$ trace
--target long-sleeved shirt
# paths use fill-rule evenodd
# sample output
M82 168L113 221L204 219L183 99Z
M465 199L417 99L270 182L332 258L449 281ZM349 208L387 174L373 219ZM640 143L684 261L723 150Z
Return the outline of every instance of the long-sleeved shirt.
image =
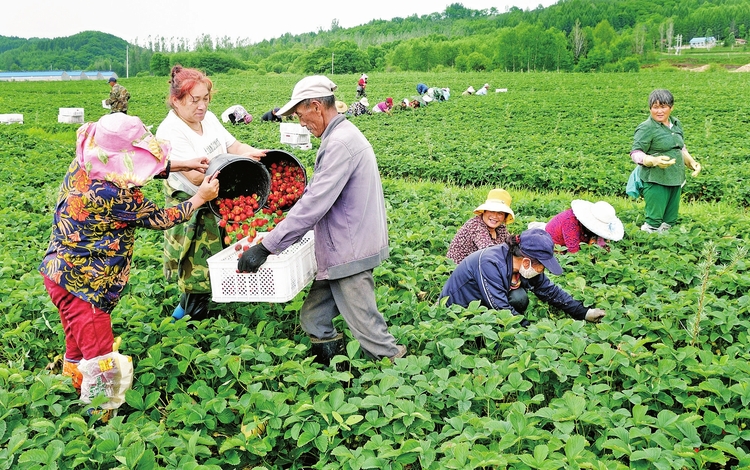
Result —
M106 312L111 312L115 307L128 280L134 245L136 228L141 227L158 230L164 230L189 219L194 210L192 202L185 202L173 207L161 209L145 198L140 188L122 189L107 181L89 179L87 173L73 160L63 181L54 214L54 220L49 246L40 267L42 273L77 297L92 304Z
M308 231L314 227L316 260L318 268L317 279L341 279L376 267L389 256L387 224L384 196L376 159L372 146L359 129L342 115L337 115L330 122L321 136L321 143L314 166L314 176L302 196L278 225L263 239L262 244L273 253L278 253L301 238Z
M466 307L473 301L480 301L481 305L494 310L508 310L515 315L520 314L510 305L509 298L513 268L513 258L506 243L474 252L457 266L442 289L441 298L448 297L447 305L456 304ZM521 287L530 290L541 300L562 310L575 319L581 320L585 318L588 309L579 301L575 300L572 296L549 280L544 272L530 279L521 278Z
M481 214L467 221L459 230L454 237L449 246L447 257L451 259L458 264L469 255L475 251L506 242L508 234L507 228L504 224L495 229L491 229L483 222ZM495 238L492 237L492 232L494 232Z
M571 208L556 215L546 224L545 229L551 236L556 245L565 246L569 253L575 253L580 250L580 243L589 244L594 237L596 242L600 247L606 247L607 242L604 238L593 235L589 235L583 226L575 216Z

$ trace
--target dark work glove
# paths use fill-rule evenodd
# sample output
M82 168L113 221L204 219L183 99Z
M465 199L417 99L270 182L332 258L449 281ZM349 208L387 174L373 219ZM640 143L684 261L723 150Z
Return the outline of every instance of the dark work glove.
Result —
M272 253L264 247L262 243L257 244L252 246L243 253L239 261L238 266L239 271L243 273L254 273L264 264L267 258Z

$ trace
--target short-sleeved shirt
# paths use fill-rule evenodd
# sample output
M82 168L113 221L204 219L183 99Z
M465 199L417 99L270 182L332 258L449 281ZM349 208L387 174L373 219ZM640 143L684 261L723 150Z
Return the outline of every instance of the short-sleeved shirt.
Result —
M674 164L664 169L656 167L641 167L640 178L643 182L660 184L666 186L681 186L685 181L685 168L681 150L685 146L682 126L679 120L670 116L671 128L650 117L636 127L633 145L631 151L639 150L649 155L657 156L665 155L676 160Z
M470 254L481 249L505 243L508 235L507 227L504 224L495 229L491 229L483 222L481 214L467 221L459 230L451 242L446 256L458 264ZM495 238L493 238L490 230L495 231Z
M140 188L122 189L107 181L89 179L87 173L73 160L63 181L56 206L50 242L40 269L42 273L74 295L106 312L111 312L116 305L128 280L135 239L135 228L140 227L159 230L165 230L189 219L194 210L192 202L185 202L173 207L161 209L145 198Z
M182 161L205 156L210 159L216 156L227 153L227 150L236 140L212 112L207 111L202 123L203 132L201 136L191 128L171 109L166 117L159 126L156 133L157 138L170 141L171 146L170 159L174 161ZM167 181L171 188L184 191L189 194L195 194L198 188L178 173L171 173Z

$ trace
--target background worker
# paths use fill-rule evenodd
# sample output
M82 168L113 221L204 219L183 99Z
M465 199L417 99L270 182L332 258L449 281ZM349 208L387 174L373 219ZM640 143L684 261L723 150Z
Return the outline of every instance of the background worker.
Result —
M109 78L108 83L111 88L109 98L104 102L110 106L110 113L120 112L126 114L128 110L128 103L130 98L130 94L126 88L117 83L117 80L114 76Z

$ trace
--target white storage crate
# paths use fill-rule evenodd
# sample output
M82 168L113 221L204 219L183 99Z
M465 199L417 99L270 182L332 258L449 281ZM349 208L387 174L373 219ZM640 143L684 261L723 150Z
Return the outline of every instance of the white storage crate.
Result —
M14 123L23 124L23 114L0 114L0 123L9 124Z
M83 124L84 120L83 116L70 116L58 115L58 123L77 124Z
M59 108L59 115L62 116L78 116L83 117L84 115L84 108Z
M59 108L58 121L59 123L80 124L84 124L84 108Z
M277 255L270 255L267 260L256 273L238 273L238 259L242 252L235 249L235 245L248 243L243 240L228 247L208 259L209 270L213 302L261 302L282 303L292 299L313 279L317 271L317 267L314 251L314 236L311 230L296 243ZM264 237L266 233L260 233L258 237Z
M106 99L103 99L102 102L102 107L105 109L111 109L111 105L107 104Z
M281 143L284 143L294 145L302 145L310 143L310 131L298 124L290 123L282 123L280 125Z

